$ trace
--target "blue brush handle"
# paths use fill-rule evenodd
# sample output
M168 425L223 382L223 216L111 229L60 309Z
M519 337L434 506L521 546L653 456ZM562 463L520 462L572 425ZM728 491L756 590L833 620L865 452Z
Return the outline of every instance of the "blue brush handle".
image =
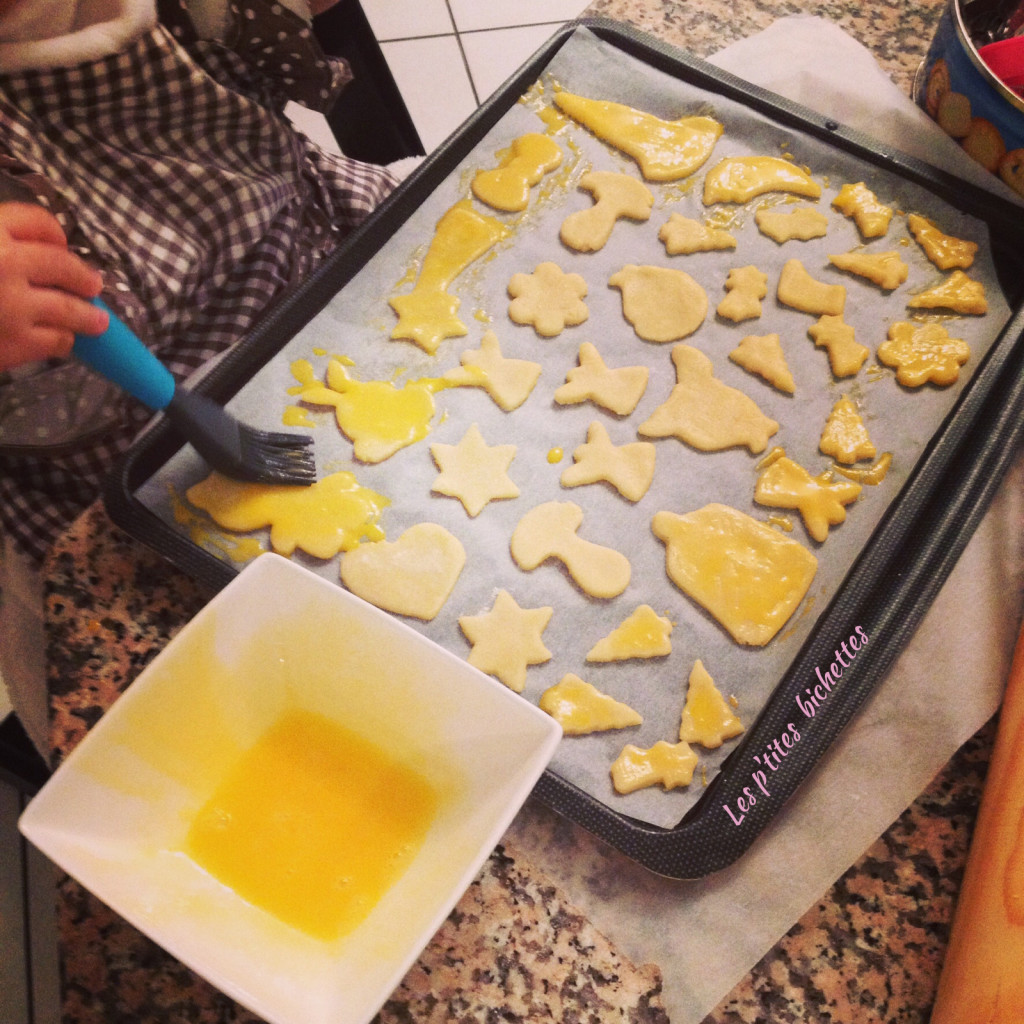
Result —
M150 352L136 335L98 298L92 303L109 314L109 327L100 336L76 335L73 350L74 356L106 378L130 393L152 410L162 410L170 403L175 391L175 380L169 370Z

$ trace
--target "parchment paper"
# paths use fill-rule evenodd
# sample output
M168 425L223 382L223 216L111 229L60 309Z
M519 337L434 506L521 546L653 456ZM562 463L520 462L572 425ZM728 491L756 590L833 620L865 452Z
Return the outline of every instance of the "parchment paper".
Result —
M244 388L231 406L244 420L272 427L288 403L292 359L309 358L322 374L330 354L350 357L356 378L412 380L441 375L492 326L506 355L542 363L541 382L521 409L505 414L478 388L441 391L431 440L454 445L474 422L489 443L519 446L509 473L521 490L520 499L493 503L472 520L455 499L430 494L437 471L426 443L415 444L377 465L356 464L328 409L321 414L315 442L322 472L351 467L361 483L392 499L382 523L390 540L418 521L438 522L460 538L467 551L467 566L438 618L413 625L462 656L470 651L457 617L487 611L502 587L524 607L556 609L543 638L553 659L529 670L525 696L532 700L570 671L639 710L645 721L635 729L565 739L552 767L587 792L637 819L673 826L701 794L701 783L667 793L655 787L621 798L611 788L608 767L627 741L646 748L661 739L676 741L688 674L699 657L724 693L735 696L742 721L752 722L939 424L1008 315L989 257L984 226L947 206L928 192L638 62L581 29L550 63L529 101L515 105L353 281ZM869 486L823 545L809 539L797 514L790 516L793 538L815 550L820 566L808 598L783 632L763 648L743 648L666 579L664 546L651 534L650 519L661 508L683 513L719 501L766 521L773 512L753 504L757 458L744 448L705 454L671 438L658 441L655 483L635 506L603 484L567 490L558 479L594 419L604 423L616 444L636 440L636 426L667 398L675 381L669 345L643 342L623 317L620 293L605 282L628 263L674 267L690 273L708 293L710 315L688 342L710 356L718 378L750 395L782 428L771 441L814 474L829 466L817 449L824 421L841 393L855 397L878 450L893 453L893 468L880 486ZM818 205L832 220L825 239L780 246L756 231L753 208L727 208L727 225L740 243L735 251L668 257L656 235L672 211L703 219L702 171L680 185L650 185L657 199L649 222L617 224L609 243L596 254L575 254L558 243L558 228L567 213L592 205L576 182L590 168L638 172L632 163L571 122L556 135L566 155L562 167L545 181L523 217L501 216L513 228L512 235L455 281L468 336L444 342L434 358L410 343L386 340L395 320L386 298L409 290L408 269L417 265L441 215L467 194L471 173L491 166L515 137L544 128L537 115L556 85L584 95L617 100L667 118L709 112L726 128L707 167L728 155L790 155L825 187ZM799 257L814 277L847 287L846 320L873 351L893 321L907 319L906 298L941 279L896 217L887 236L863 246L868 252L897 248L911 267L909 282L893 294L828 266L828 254L863 248L856 226L829 206L842 183L863 181L896 210L926 213L952 234L982 243L971 275L985 281L991 311L983 318L957 318L953 333L969 342L973 355L957 386L902 390L891 372L864 370L854 379L834 382L825 355L806 334L816 317L783 307L773 299L779 272L786 259ZM609 602L587 598L555 562L526 575L513 563L507 546L514 527L526 510L549 500L577 502L585 511L580 536L626 553L633 568L629 589ZM549 340L507 320L507 284L512 275L552 259L587 279L589 319ZM647 364L651 383L633 416L619 419L590 404L561 408L551 397L574 365L582 341L594 342L609 366ZM675 621L672 655L665 659L588 666L585 652L643 602ZM726 358L745 334L779 333L796 383L796 396L784 395ZM752 264L769 274L762 317L735 325L714 316L729 269ZM189 450L139 492L142 502L173 524L168 483L180 494L206 471ZM731 748L699 752L708 778ZM298 558L330 579L338 579L338 563ZM555 445L567 453L560 464L547 459Z
M529 803L512 827L518 843L587 910L595 924L637 960L658 963L664 978L663 998L672 1024L698 1024L896 818L914 800L961 745L994 714L1001 698L1020 621L1024 588L1024 456L1019 454L982 522L903 655L798 792L739 862L699 882L676 882L655 876L570 825L553 828L547 811ZM886 78L866 49L824 18L781 18L772 27L713 56L712 63L926 159L964 178L1009 195L992 176L980 170Z

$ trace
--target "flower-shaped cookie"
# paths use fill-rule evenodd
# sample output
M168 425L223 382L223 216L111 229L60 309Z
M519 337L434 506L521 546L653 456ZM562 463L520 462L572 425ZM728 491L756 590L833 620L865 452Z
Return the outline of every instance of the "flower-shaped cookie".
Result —
M942 386L952 385L958 379L960 367L970 358L970 347L962 340L951 337L943 326L936 323L919 324L908 322L899 322L890 327L887 340L880 345L877 353L880 362L896 369L897 380L906 387L917 387L929 382Z
M554 262L541 262L531 274L519 272L513 275L507 288L512 301L509 306L509 316L515 323L533 326L536 332L543 337L555 337L567 326L577 325L585 321L589 314L583 299L587 294L587 284L579 274L565 272Z

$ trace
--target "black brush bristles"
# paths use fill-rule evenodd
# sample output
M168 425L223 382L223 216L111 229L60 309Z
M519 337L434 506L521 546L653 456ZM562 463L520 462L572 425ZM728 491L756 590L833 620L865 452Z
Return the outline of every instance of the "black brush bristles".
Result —
M233 479L256 483L308 486L317 480L312 438L304 435L262 431L240 422L218 404L205 396L178 387L165 411L172 424L193 446L211 468Z

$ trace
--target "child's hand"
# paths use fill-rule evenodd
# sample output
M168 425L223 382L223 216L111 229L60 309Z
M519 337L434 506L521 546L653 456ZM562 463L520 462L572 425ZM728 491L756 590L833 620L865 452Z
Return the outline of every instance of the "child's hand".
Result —
M0 372L24 363L52 357L66 357L71 353L75 333L97 334L106 329L108 316L87 301L99 294L102 286L101 275L68 249L66 238L56 218L42 207L26 203L0 203Z

